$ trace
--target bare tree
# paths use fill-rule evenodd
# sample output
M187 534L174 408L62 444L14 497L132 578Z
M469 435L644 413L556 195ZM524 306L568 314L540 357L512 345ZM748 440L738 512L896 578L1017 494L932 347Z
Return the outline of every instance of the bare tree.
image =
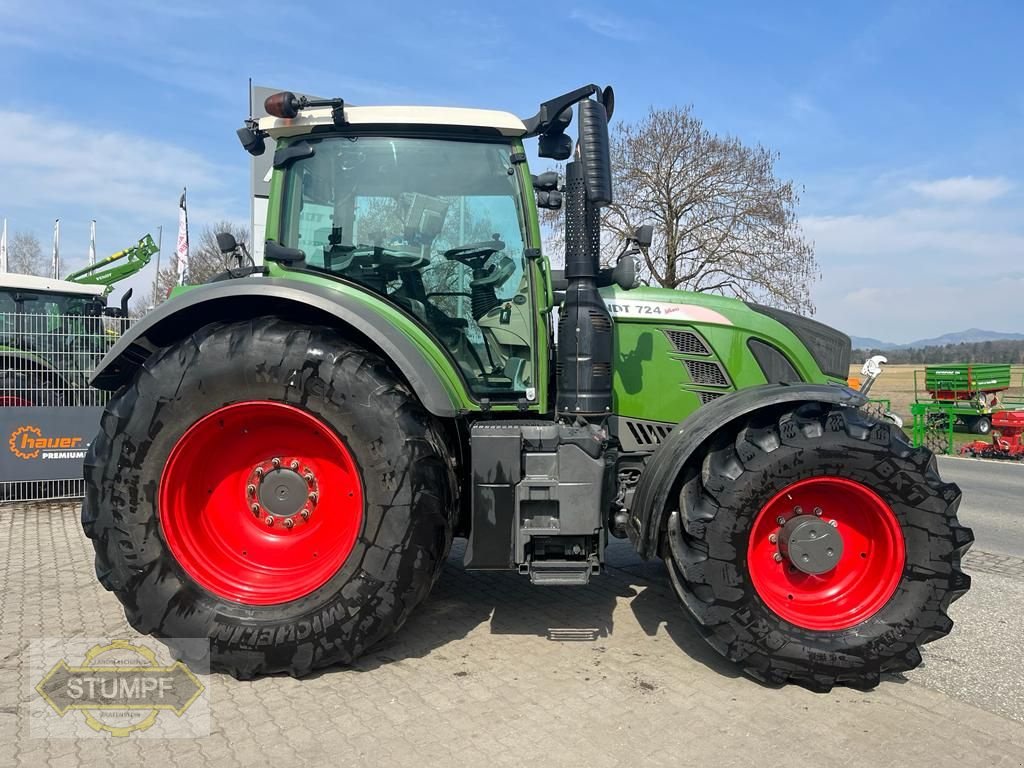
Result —
M195 285L204 283L228 268L237 266L232 257L231 264L226 261L216 242L216 233L225 232L233 234L239 244L243 244L251 251L250 235L248 229L228 221L220 221L203 228L198 240L189 249L189 262L185 277L186 284ZM176 253L172 252L172 257L169 264L160 270L154 279L152 292L137 299L131 313L133 317L140 317L151 307L160 304L168 298L174 287L178 285L178 262Z
M776 179L774 165L778 155L759 145L751 148L736 138L712 134L688 107L650 110L646 117L634 124L620 123L614 127L611 146L615 203L603 209L602 221L607 241L620 240L640 224L654 224L656 235L652 245L644 255L643 271L648 279L666 288L731 295L806 313L814 313L809 289L819 275L812 244L804 238L795 210L800 199L792 181ZM606 259L614 256L614 249L602 248ZM545 221L551 225L555 217L546 214ZM561 239L556 224L553 240Z
M39 240L35 235L24 232L18 232L13 235L8 247L8 267L11 272L30 275L48 276L50 271L50 264L43 254Z

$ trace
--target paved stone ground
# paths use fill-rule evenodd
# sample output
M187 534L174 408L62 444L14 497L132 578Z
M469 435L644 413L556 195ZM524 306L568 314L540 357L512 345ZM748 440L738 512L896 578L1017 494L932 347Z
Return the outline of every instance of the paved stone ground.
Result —
M842 689L820 696L796 687L771 688L749 681L705 646L679 609L658 564L641 564L621 545L612 554L614 566L587 588L533 588L518 574L464 572L453 558L433 595L396 637L371 652L355 669L330 671L302 681L277 677L242 683L216 674L205 678L213 722L210 736L183 741L101 737L45 740L30 738L26 715L34 683L23 660L30 640L53 635L133 637L116 600L94 583L90 546L79 531L76 507L0 506L0 766L136 765L243 766L257 763L389 766L586 766L733 765L1024 766L1024 726L1020 722L1024 685L1008 681L1006 709L981 694L976 707L956 671L966 666L976 634L1020 645L1018 626L955 631L953 637L927 647L925 670L943 670L938 681L916 671L866 694ZM995 561L978 555L975 589L957 605L954 618L970 625L964 614L997 605L1017 563Z

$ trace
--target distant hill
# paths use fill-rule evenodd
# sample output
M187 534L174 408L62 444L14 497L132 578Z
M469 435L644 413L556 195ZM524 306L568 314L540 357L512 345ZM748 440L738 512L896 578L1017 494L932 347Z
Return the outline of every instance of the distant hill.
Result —
M992 331L975 328L971 328L963 331L950 333L937 337L917 340L909 343L899 344L883 341L868 337L851 337L853 349L870 350L875 349L884 351L891 350L920 349L927 347L940 347L949 345L968 344L990 341L1000 341L1007 340L1020 341L1024 340L1024 334Z
M851 339L853 349L870 350L874 349L883 350L895 349L898 345L891 343L868 337L862 337L852 336Z

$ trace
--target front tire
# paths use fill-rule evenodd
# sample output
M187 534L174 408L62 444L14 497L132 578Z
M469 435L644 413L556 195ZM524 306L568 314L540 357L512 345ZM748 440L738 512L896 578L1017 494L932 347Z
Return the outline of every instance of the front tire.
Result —
M210 668L244 678L282 671L298 677L323 666L350 663L368 648L399 628L437 579L452 540L452 517L457 494L450 457L438 425L381 359L333 333L269 319L209 326L147 360L132 383L109 402L85 462L86 496L82 514L84 531L95 545L97 578L122 601L127 619L136 630L163 638L184 655L171 638L210 638Z
M921 662L919 646L947 635L952 626L947 607L970 587L970 578L960 570L960 559L974 538L955 516L961 496L958 486L941 482L930 450L911 447L900 429L855 410L809 404L775 418L763 418L722 437L683 479L679 510L670 515L666 533L668 569L674 589L710 644L756 679L778 684L792 681L819 692L840 684L866 689L878 684L880 673L910 670Z

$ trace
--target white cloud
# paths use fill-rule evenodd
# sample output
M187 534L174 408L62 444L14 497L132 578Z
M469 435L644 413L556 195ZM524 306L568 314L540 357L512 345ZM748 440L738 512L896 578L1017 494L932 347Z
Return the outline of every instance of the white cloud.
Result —
M893 268L898 268L911 257L919 268L926 268L928 264L918 261L922 255L937 258L955 257L978 268L1004 269L1015 260L1024 260L1024 234L990 218L982 219L954 208L926 209L907 208L880 215L847 215L802 217L801 223L805 232L814 242L819 255L853 256L866 261L881 261Z
M571 20L579 22L596 34L615 40L626 42L636 42L643 39L642 26L636 20L605 12L598 12L580 9L574 9L569 16Z
M166 213L167 200L175 198L184 185L204 196L223 196L227 169L218 167L199 154L172 144L119 131L99 129L22 112L0 110L0 165L4 170L0 202L5 208L46 206L54 210L68 204L135 216L156 216Z
M909 186L913 191L927 198L941 202L984 203L1003 196L1013 188L1013 184L1003 177L976 178L972 176L962 176L930 181L912 182Z

